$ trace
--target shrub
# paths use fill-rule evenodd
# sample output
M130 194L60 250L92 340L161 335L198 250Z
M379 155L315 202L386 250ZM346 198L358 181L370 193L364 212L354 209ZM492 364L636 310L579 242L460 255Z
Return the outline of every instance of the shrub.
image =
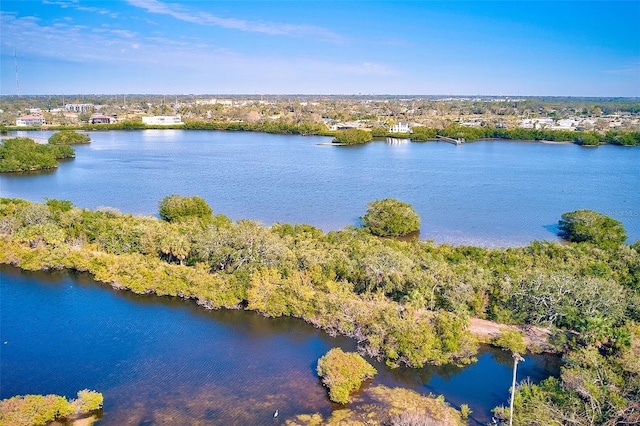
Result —
M23 396L17 396L4 400L0 401L0 424L7 425L22 425L26 426L45 425L57 419L73 414L74 410L73 406L63 396L51 395L25 395Z
M73 130L62 130L52 135L48 140L49 144L58 145L86 144L90 143L91 139L88 135L79 133Z
M40 144L29 138L13 138L3 140L0 144L0 172L17 172L50 169L54 168L58 166L58 159L75 157L75 153L72 147L68 146L60 146Z
M512 329L505 329L500 332L500 334L493 340L492 344L499 347L509 350L512 352L522 354L526 351L526 346L523 334L516 330Z
M372 234L379 236L392 236L390 237L404 236L419 230L420 226L420 218L411 205L394 199L387 198L382 200L377 200L368 204L368 208L366 214L361 217L364 227L368 228Z
M341 404L345 404L349 402L349 396L350 392L359 389L363 380L370 378L377 374L377 370L358 354L349 352L345 353L339 348L333 348L318 361L317 372L322 379L323 384L329 388L330 400Z
M159 214L162 219L169 222L180 221L191 218L202 219L210 218L213 212L204 199L196 196L188 197L173 194L164 198L159 203Z
M355 129L349 129L347 130L338 132L332 142L337 143L349 145L366 143L371 141L373 137L371 132L363 130Z
M579 210L562 214L559 224L559 235L564 239L574 242L589 242L594 243L603 247L609 247L616 246L623 243L627 239L626 232L621 222L604 215L591 210Z
M102 407L104 399L102 393L86 389L78 392L76 400L72 402L73 407L74 405L76 413L87 413L98 410Z

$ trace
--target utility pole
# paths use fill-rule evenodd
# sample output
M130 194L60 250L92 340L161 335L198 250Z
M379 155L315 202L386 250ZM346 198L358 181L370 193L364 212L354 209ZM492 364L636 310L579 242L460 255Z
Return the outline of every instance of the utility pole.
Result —
M513 422L513 417L514 399L516 382L517 364L521 361L525 360L517 353L513 351L512 357L513 355L514 362L513 375L511 391L510 410L509 425L512 426Z
M17 54L15 48L14 50L14 54L15 68L16 86L17 93L17 97L20 97L20 92L18 75L18 71Z

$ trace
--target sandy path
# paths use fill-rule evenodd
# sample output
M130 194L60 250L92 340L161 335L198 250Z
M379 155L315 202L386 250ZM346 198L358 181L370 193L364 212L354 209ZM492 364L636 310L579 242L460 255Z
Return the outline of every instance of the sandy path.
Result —
M501 330L512 329L522 332L525 336L525 342L529 348L545 351L552 351L550 344L551 331L545 328L533 326L519 326L503 324L477 318L471 318L469 330L484 341L487 341L499 335Z

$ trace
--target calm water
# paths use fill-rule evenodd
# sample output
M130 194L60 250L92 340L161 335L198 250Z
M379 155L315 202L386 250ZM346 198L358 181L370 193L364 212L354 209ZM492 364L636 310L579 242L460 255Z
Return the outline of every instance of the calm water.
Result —
M252 425L284 424L287 417L297 414L320 412L326 418L337 406L331 404L315 373L316 360L333 347L355 350L354 342L345 338L333 338L301 321L288 318L270 319L245 311L206 311L191 302L170 298L147 297L116 291L93 282L87 275L62 272L30 274L2 264L0 268L1 295L0 398L29 393L44 394L53 393L74 397L77 391L86 388L98 390L105 395L104 415L99 425L195 424ZM402 368L391 370L382 364L374 363L379 372L373 383L412 388L422 393L443 394L453 405L470 404L474 422L487 422L493 405L508 404L508 391L511 381L512 362L507 353L490 348L482 353L478 363L464 369L449 366L418 369ZM519 367L519 380L528 376L536 381L558 372L558 359L550 356L528 356ZM276 409L281 413L276 420L272 416Z
M421 237L443 242L496 246L523 245L533 240L555 240L555 226L562 213L588 207L622 221L632 242L640 238L640 150L606 146L588 150L577 146L519 142L479 142L455 147L446 143L374 143L356 147L322 146L329 138L238 133L147 130L130 132L93 132L91 145L76 147L77 156L52 172L0 176L0 195L42 202L44 197L72 200L77 206L94 209L106 205L128 213L156 215L158 201L168 194L201 195L215 211L236 219L248 218L265 222L307 223L329 231L357 224L369 201L390 197L411 203L422 217ZM327 417L333 409L313 370L318 358L333 346L354 350L353 341L332 337L292 318L268 320L249 312L208 312L187 301L137 296L104 288L83 275L25 273L1 266L0 399L24 393L56 393L73 397L80 388L98 389L106 396L104 425L177 424L277 424L293 414L319 412ZM465 369L450 367L391 370L377 363L379 374L374 382L442 394L454 405L470 404L475 422L487 422L490 408L507 402L511 376L511 358L499 350L483 351L478 363ZM538 380L557 372L557 358L528 356L518 375ZM27 132L19 135L48 138L51 132ZM277 408L281 414L275 421L271 415Z
M45 197L71 200L76 206L94 209L101 206L115 207L126 213L157 215L158 201L168 194L197 195L205 199L213 209L234 219L255 219L269 225L274 222L307 223L329 231L357 224L369 201L390 197L411 203L422 218L421 237L443 242L497 246L525 245L534 240L556 240L556 225L562 213L579 209L592 209L622 221L632 242L640 238L640 149L609 146L594 148L536 143L488 141L455 146L444 142L414 143L394 143L376 142L356 147L319 146L330 138L205 131L146 130L142 131L91 132L91 145L76 147L77 157L61 165L57 171L40 174L0 176L1 196L23 198L39 202ZM51 132L21 132L21 135L49 138Z

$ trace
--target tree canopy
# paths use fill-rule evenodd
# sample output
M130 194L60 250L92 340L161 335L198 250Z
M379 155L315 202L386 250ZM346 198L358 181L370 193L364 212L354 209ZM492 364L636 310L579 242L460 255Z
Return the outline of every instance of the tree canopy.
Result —
M62 145L85 144L90 143L91 139L88 135L79 133L73 130L62 130L52 135L48 140L49 144L58 145Z
M0 145L0 172L17 172L41 170L55 168L59 165L57 160L65 158L71 158L75 156L75 152L72 147L36 143L33 139L27 138L13 138L11 139L5 139Z
M395 237L407 235L420 229L420 218L411 205L395 199L386 199L373 201L368 204L368 208L366 213L361 219L365 228L369 229L372 234L379 236L388 236Z
M562 214L559 224L559 234L562 238L572 242L590 242L602 246L614 246L623 243L627 238L626 231L621 222L604 215L591 210L578 210L573 212L569 212Z
M210 218L213 212L212 210L205 200L197 196L188 197L174 194L164 197L159 203L159 215L164 220L170 222L182 221L186 219L203 219Z
M318 361L317 372L322 379L323 384L329 388L330 399L335 402L346 405L349 401L349 394L353 391L359 389L363 380L370 378L377 374L377 370L371 365L359 354L351 352L344 352L339 348L333 348Z
M23 426L45 425L59 419L65 418L75 413L80 414L86 414L101 409L103 404L103 395L98 392L85 389L78 392L77 399L69 401L64 396L52 395L33 395L15 396L11 398L0 401L0 424Z
M339 131L335 137L332 142L342 144L348 145L361 144L369 142L372 140L372 133L368 131L357 129L347 129L349 130Z

